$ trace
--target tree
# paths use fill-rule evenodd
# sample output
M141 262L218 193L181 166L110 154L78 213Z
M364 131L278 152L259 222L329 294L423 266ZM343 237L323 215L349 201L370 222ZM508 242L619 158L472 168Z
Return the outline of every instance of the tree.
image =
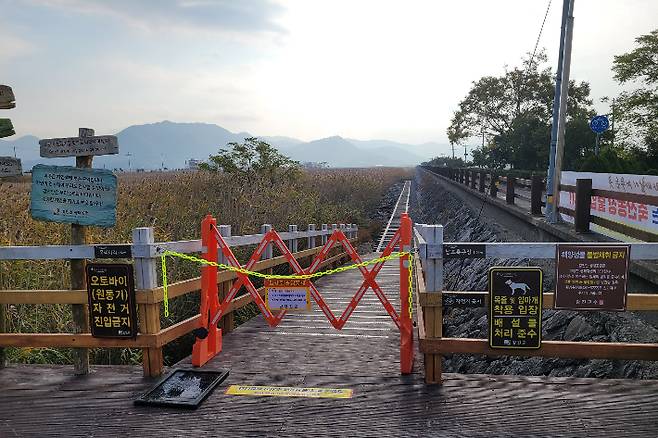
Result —
M251 183L258 179L264 180L272 185L277 181L283 179L297 179L301 172L299 163L282 154L278 150L267 143L254 137L245 138L244 143L231 142L227 144L228 149L220 149L218 155L210 155L208 163L203 163L199 166L202 170L219 171L233 175L246 183Z
M646 168L658 169L658 28L649 33L636 38L637 47L630 52L615 56L612 69L616 80L621 84L635 84L639 86L633 90L622 92L615 100L615 116L621 139L621 143L628 147L636 156L637 160L645 164Z
M474 164L485 167L500 168L508 166L530 170L544 170L548 164L548 146L550 142L550 134L554 86L553 75L550 68L540 70L539 66L548 59L542 50L534 59L524 59L521 66L506 70L502 76L486 76L475 82L467 95L460 103L447 131L450 142L458 144L471 137L482 136L484 145L472 152ZM589 83L570 81L569 89L567 127L572 120L587 119L592 114ZM583 128L581 123L576 125L583 137L590 135L593 143L594 137L588 127ZM578 156L582 156L582 151L578 150L573 153ZM579 143L578 148L586 146Z
M464 167L465 164L462 158L453 158L442 155L433 158L426 162L420 163L423 165L443 167Z

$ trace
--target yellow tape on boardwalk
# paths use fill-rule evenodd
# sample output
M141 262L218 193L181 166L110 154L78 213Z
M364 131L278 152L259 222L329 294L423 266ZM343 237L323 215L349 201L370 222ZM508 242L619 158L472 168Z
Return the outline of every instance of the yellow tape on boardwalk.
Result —
M224 392L228 395L257 396L292 397L324 398L343 399L352 398L353 393L353 389L331 388L314 388L292 387L266 386L232 385Z
M409 280L409 316L412 317L412 281L413 257L410 252L394 252L387 256L376 258L358 263L309 274L303 274L299 275L295 274L289 275L267 274L221 263L212 262L202 258L172 251L166 250L161 255L164 304L164 310L165 316L169 316L168 305L168 283L166 261L167 256L174 257L205 265L214 266L218 268L233 272L266 279L311 279L359 268L393 259L397 259L405 256L409 256L409 264L408 268Z

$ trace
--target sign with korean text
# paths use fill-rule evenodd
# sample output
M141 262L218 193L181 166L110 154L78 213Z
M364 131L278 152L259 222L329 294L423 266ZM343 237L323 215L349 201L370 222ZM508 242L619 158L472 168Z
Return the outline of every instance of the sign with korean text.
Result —
M265 303L270 310L307 311L311 311L310 294L308 280L293 278L286 278L284 279L266 279L264 283L266 296Z
M91 332L93 337L116 338L134 338L137 334L135 295L132 264L87 264L86 269L86 274Z
M45 158L79 156L90 156L114 154L119 153L117 136L108 135L102 136L77 137L44 139L39 141L40 149L40 156Z
M132 249L131 245L95 245L94 250L95 258L107 258L111 259L126 258L132 258Z
M13 157L0 157L0 178L4 177L17 176L22 175L22 171L21 160Z
M557 248L557 264L555 302L555 309L600 310L624 311L626 307L627 288L630 252L630 247L626 245L605 245L559 244Z
M228 395L259 396L292 397L321 398L331 398L338 399L351 398L353 394L353 389L337 388L315 388L293 387L267 386L239 385L232 385L224 392Z
M542 294L543 288L542 284L543 276L542 270L537 267L492 267L489 271L490 308L489 317L489 344L491 348L530 349L539 349L541 344Z
M620 200L601 196L591 196L590 215L626 225L633 228L658 235L658 205L652 205L643 203ZM594 189L641 195L658 196L658 176L644 175L563 171L561 175L561 184L575 186L577 179L592 179L592 188ZM560 191L560 206L575 210L575 193ZM619 239L621 235L591 222L590 226L591 230ZM562 219L573 224L574 220L571 216L562 214Z
M446 259L455 258L461 259L468 258L486 258L486 248L484 244L443 244L443 258L448 258Z
M111 171L102 169L87 169L64 166L57 166L35 165L32 171L31 214L34 219L66 223L74 223L82 225L95 225L105 227L115 226L116 218L117 178Z
M443 307L477 308L486 306L485 298L485 295L481 293L457 292L442 292L442 303Z

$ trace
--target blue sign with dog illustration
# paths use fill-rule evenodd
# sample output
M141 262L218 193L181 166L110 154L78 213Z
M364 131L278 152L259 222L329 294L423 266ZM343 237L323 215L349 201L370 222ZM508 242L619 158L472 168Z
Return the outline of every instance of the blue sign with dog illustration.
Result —
M31 214L34 219L65 223L72 223L82 225L94 225L104 227L115 226L116 218L117 178L111 171L102 169L87 169L64 166L35 165L32 170L31 209Z
M542 295L543 290L542 286L543 274L540 267L491 267L488 274L490 298L489 313L489 344L491 348L528 349L538 349L541 345Z

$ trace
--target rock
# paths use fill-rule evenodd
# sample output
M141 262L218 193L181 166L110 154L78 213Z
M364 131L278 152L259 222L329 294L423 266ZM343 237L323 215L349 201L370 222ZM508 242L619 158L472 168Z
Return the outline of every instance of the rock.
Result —
M563 339L568 341L583 340L589 339L594 332L594 328L581 316L575 316L570 322L564 331L564 335Z
M488 357L482 356L452 355L444 359L444 372L565 376L658 379L658 362L634 361L584 360L550 358ZM495 223L490 223L486 217L476 218L478 212L472 212L459 197L431 178L423 178L418 173L411 198L417 200L412 208L416 222L432 224L443 223L445 241L522 241L513 232ZM546 309L543 314L542 326L545 339L562 340L591 340L601 342L638 342L653 343L658 342L658 330L632 313L555 311ZM517 266L540 265L544 270L544 290L552 290L554 279L554 266L552 261L521 259L508 260L470 259L446 261L444 265L444 289L449 290L487 290L487 273L490 266ZM445 309L444 314L444 337L465 337L488 338L487 313L486 309Z

